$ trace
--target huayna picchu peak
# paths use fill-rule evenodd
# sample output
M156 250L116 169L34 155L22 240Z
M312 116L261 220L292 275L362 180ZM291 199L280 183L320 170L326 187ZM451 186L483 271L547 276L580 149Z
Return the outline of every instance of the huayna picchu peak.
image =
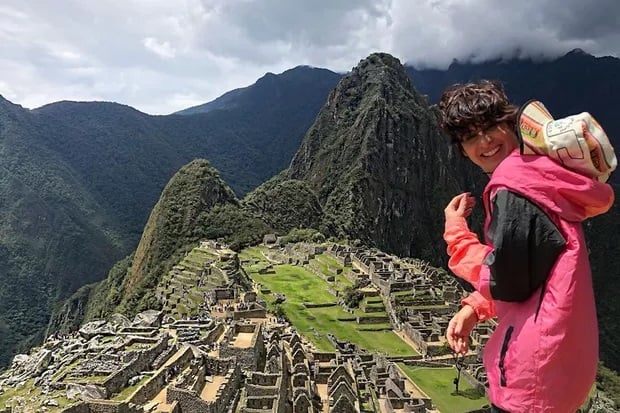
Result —
M463 179L447 169L456 170L463 162L449 148L440 132L436 117L425 98L416 91L399 61L390 55L377 53L360 62L351 72L344 76L331 93L294 157L287 174L291 178L305 181L317 194L325 216L325 227L334 228L336 235L349 237L394 253L434 260L442 254L436 241L442 227L439 205L444 205L452 194L457 192Z

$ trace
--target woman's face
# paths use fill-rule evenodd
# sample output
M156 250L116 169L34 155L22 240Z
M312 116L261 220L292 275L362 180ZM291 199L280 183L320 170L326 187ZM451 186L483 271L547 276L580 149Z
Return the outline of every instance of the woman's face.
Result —
M504 122L482 131L479 131L466 136L460 141L463 150L466 156L486 173L492 173L499 164L515 149L519 146L515 133Z

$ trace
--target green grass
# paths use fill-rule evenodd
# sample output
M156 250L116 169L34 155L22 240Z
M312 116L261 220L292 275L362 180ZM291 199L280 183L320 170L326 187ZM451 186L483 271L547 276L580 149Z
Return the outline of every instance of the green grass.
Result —
M252 258L253 259L262 260L266 260L263 254L262 253L263 248L257 247L250 247L243 250L239 253L239 256L240 260Z
M316 256L319 259L326 264L333 268L340 269L345 268L334 259L324 254L321 254Z
M273 266L277 274L268 275L250 274L253 279L273 292L286 294L286 301L281 305L287 316L297 330L311 341L321 351L334 351L333 347L327 338L328 333L334 334L339 340L348 340L370 351L377 351L391 355L414 355L418 353L391 331L363 331L366 329L378 326L371 324L358 324L354 321L348 322L342 322L337 319L354 316L346 312L339 306L319 308L305 308L302 303L322 303L335 302L336 298L327 291L328 282L300 267L288 265ZM273 302L273 296L267 295L263 297L269 304ZM381 328L386 325L380 324Z
M335 276L336 281L340 284L340 290L342 290L346 287L349 287L353 285L353 284L350 280L346 278L346 276L342 273Z
M274 266L275 274L268 275L250 274L254 280L266 286L275 292L284 293L289 301L299 303L307 302L314 303L321 303L336 302L336 297L327 291L328 284L327 282L302 268L290 265L281 265L279 266Z
M409 366L401 363L399 365L412 380L430 397L437 408L443 413L462 413L481 408L483 406L490 403L484 396L479 394L477 390L472 387L466 379L461 376L459 384L459 394L455 393L455 388L453 381L457 373L454 368L421 368Z

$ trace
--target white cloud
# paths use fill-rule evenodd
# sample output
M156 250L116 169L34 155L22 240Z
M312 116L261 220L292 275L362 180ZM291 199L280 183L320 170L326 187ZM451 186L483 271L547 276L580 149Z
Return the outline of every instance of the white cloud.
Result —
M154 53L158 56L164 59L170 59L175 57L176 51L174 47L172 47L170 43L166 41L161 42L156 39L151 37L146 37L143 41L144 46L150 51Z
M620 50L620 3L615 0L527 0L509 3L487 0L327 0L320 1L288 0L103 0L96 2L65 0L62 7L46 0L2 0L0 12L0 93L15 103L32 107L63 99L116 101L149 113L165 114L211 100L231 89L248 85L268 71L277 73L301 64L346 72L373 51L391 52L402 61L425 67L445 67L454 59L479 61L492 58L514 56L553 57L578 47L597 55L618 55Z

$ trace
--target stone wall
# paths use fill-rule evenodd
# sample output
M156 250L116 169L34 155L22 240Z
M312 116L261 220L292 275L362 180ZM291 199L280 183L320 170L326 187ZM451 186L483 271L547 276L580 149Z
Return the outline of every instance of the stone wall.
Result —
M208 332L204 341L207 343L211 343L216 341L223 332L225 328L224 324L222 323L218 323L214 328Z
M215 296L216 300L230 299L234 299L234 291L230 289L224 288L216 288L215 290L214 288Z
M171 404L170 405L170 413L182 413L178 402L176 401L175 401Z
M305 303L302 305L306 308L315 308L332 307L337 305L337 303L333 302L329 302L331 303Z
M167 390L167 403L176 402L183 413L218 413L216 409L215 402L208 402L201 399L195 392L170 386Z
M385 407L387 413L393 413L395 408L402 409L399 411L403 411L407 413L427 413L427 404L424 400L420 399L410 399L404 403L400 400L393 404L391 399L386 399ZM430 399L427 403L430 404ZM431 407L429 404L429 410Z
M165 379L166 373L165 369L163 369L148 380L141 386L136 390L128 401L135 404L143 404L147 402L153 398L164 388L165 384Z
M102 400L96 401L89 401L88 404L89 409L89 413L142 413L143 409L131 404L124 402L117 402Z
M404 291L409 290L413 288L413 283L408 281L405 281L401 282L390 282L389 285L389 293L399 291Z
M205 361L205 371L206 375L225 376L230 369L235 367L236 363L235 359L231 358L227 359L223 358L216 358L208 357Z
M166 369L162 369L159 372L148 380L140 387L133 394L129 400L130 403L143 404L155 397L165 386ZM170 367L179 366L179 370L182 370L187 361L193 357L193 353L190 347L186 347L182 350L182 355L169 365Z
M312 352L313 357L315 361L322 362L329 362L332 360L336 359L336 353L330 352Z
M253 333L258 329L258 325L256 324L242 323L236 323L234 326L233 330L233 334L244 333Z
M81 403L67 407L60 412L62 413L90 413L89 407L87 403L81 402ZM5 411L0 411L0 413L10 413L10 409Z
M218 404L220 407L220 411L224 411L231 407L230 410L234 411L239 399L240 393L240 389L242 385L242 372L238 365L233 368L231 368L226 376L226 380L225 384L221 386L216 395Z
M409 323L402 323L404 334L417 345L419 351L426 352L427 344L423 338L420 332Z
M233 320L240 320L252 318L265 318L266 316L266 310L263 308L259 309L257 309L242 311L237 311L233 312Z
M220 386L216 395L216 400L212 402L208 402L201 399L199 393L196 391L182 389L171 386L167 391L167 403L178 402L180 409L183 413L221 413L226 411L236 403L241 383L241 371L238 366L229 370L225 377L225 381Z
M168 336L166 335L161 338L159 343L148 350L140 352L136 360L132 363L123 367L103 382L102 385L106 390L108 396L119 392L127 383L129 379L139 374L143 371L147 371L151 369L151 364L154 362L158 355L162 353L168 345Z
M360 324L373 324L384 323L388 323L390 322L389 317L385 316L361 316L357 317L357 323Z
M282 375L277 374L266 374L258 372L253 372L251 377L248 381L249 385L250 384L261 386L277 386L278 380Z
M274 396L279 396L279 386L263 386L251 384L246 384L245 388L246 390L246 398L255 397L265 397L270 396L268 397L274 398Z
M242 413L249 413L270 411L271 412L275 412L277 407L275 403L276 400L273 397L270 396L266 397L248 397L246 400L246 406L241 409Z
M255 352L253 348L238 348L222 343L220 347L220 356L224 358L236 358L238 365L245 370L256 371L257 361L255 357Z

